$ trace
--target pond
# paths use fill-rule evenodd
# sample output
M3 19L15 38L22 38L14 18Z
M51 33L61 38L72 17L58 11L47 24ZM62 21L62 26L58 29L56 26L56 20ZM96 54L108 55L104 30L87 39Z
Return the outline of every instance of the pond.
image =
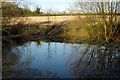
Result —
M120 78L120 43L114 42L109 43L105 44L99 44L94 42L90 43L89 41L84 40L81 38L75 38L51 37L32 37L28 36L30 37L21 37L13 38L11 37L3 38L2 42L3 42L2 50L3 64L3 78L57 78L91 78L95 77L100 78Z

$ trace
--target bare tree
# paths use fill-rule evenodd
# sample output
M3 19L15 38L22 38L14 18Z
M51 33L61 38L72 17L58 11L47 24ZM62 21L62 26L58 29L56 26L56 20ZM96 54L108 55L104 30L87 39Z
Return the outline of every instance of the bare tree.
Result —
M117 29L117 24L118 24L117 20L118 22L117 14L118 10L118 6L119 2L100 2L102 3L97 3L98 5L98 10L102 18L104 30L105 36L105 38L107 42L111 39L112 39L112 38L114 35Z
M98 20L98 18L100 22L102 22L104 30L104 35L106 42L107 42L112 39L112 38L114 35L117 29L118 19L117 15L118 11L118 4L120 4L120 2L75 2L75 5L79 13L86 14L84 13L88 14L95 14L97 15L96 19ZM91 20L94 20L95 22L95 19L95 18ZM96 17L94 15L92 16ZM89 16L91 15L87 15Z

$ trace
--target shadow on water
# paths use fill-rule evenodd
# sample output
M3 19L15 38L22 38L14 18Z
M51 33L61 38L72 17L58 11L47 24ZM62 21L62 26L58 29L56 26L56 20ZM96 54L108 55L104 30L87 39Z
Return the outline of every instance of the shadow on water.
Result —
M15 78L13 77L22 78L28 78L32 77L33 78L52 77L67 77L71 78L76 77L74 78L98 77L119 78L120 74L120 43L113 42L107 43L99 43L94 41L90 42L83 38L81 38L75 37L77 38L69 37L40 37L36 36L32 37L28 36L30 37L14 37L16 38L8 37L3 37L2 41L3 45L2 43L3 71L3 78Z

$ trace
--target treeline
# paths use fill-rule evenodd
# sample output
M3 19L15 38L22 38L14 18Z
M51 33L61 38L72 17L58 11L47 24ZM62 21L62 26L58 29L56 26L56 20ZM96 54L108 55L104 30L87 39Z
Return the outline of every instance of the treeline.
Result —
M2 5L2 16L5 17L19 17L24 16L22 17L27 16L37 16L42 14L42 12L40 12L40 8L37 7L35 11L31 11L30 9L25 8L21 8L17 5L15 3L7 2L3 2Z
M17 4L9 2L3 2L2 5L2 16L5 17L19 17L32 16L60 16L73 15L102 15L99 13L100 14L96 13L98 14L94 13L65 13L67 12L63 13L45 13L41 12L41 8L38 8L38 7L33 11L29 10L31 9L25 8L20 8ZM115 15L120 15L120 13L115 13ZM107 13L107 15L110 15L110 13Z
M68 16L81 15L100 15L102 14L92 13L83 13L85 14L79 13L65 13L67 14L63 13L56 14L50 13L52 14L43 13L39 15L42 16ZM120 15L120 13L114 13L114 15ZM106 13L106 15L112 15L110 13Z

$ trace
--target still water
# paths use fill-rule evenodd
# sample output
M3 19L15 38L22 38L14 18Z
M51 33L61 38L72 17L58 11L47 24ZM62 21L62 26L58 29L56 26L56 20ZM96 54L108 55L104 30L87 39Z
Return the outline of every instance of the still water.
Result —
M100 77L119 78L120 76L120 43L112 42L108 44L96 44L85 42L87 41L81 42L83 40L64 38L60 39L62 38L56 39L58 38L52 38L52 40L48 38L34 38L30 39L24 38L11 38L7 39L3 39L3 68L5 76L3 75L4 78L9 77L7 76L11 75L10 78L18 77L21 78L27 77L32 78L51 77L51 78L55 77L64 78L77 78L96 77Z

